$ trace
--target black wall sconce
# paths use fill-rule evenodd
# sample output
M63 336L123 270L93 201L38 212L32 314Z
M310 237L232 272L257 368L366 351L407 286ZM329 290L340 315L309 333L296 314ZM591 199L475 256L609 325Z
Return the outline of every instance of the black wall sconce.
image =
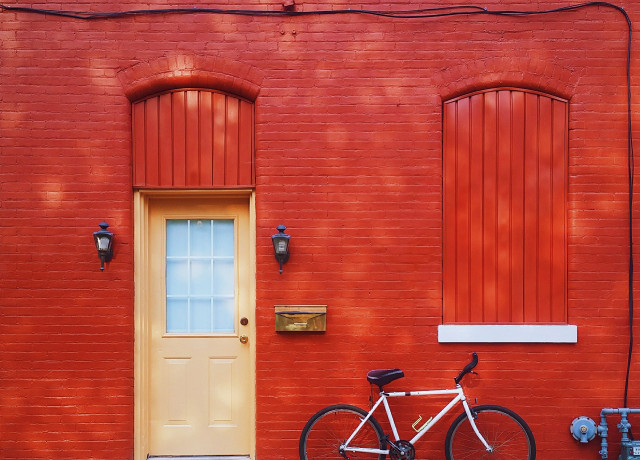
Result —
M112 247L113 239L114 234L108 231L107 229L109 226L107 222L103 222L99 224L101 230L94 232L93 235L95 244L101 264L100 270L103 271L104 269L104 263L111 261L113 255L113 251Z
M287 262L289 258L289 250L290 236L283 231L287 229L284 225L277 226L278 233L271 236L276 260L279 262L280 268L280 273L284 272L283 271L283 264Z

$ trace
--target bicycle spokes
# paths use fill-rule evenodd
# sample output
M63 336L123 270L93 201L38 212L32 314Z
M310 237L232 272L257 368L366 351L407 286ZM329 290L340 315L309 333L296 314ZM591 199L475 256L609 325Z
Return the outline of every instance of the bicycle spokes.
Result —
M514 413L498 406L481 406L473 411L476 416L474 421L479 431L491 448L491 453L487 450L474 431L467 417L461 417L454 422L447 436L446 449L448 456L448 460L479 460L483 459L500 460L527 460L535 457L535 446L531 432L522 419Z

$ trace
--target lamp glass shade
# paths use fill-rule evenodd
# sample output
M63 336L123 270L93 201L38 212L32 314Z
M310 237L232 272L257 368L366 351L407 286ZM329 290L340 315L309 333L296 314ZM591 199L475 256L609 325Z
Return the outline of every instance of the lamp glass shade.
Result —
M275 253L279 255L283 255L287 253L288 247L288 238L276 237L273 242L274 243L274 247Z
M102 251L108 251L110 247L111 243L111 237L102 235L103 236L99 236L96 238L97 246L97 250Z

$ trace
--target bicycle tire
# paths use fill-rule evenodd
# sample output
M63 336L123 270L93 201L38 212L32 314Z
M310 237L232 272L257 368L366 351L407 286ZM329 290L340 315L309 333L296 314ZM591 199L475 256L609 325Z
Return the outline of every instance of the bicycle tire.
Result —
M299 444L299 450L300 460L342 460L346 457L339 452L339 448L348 438L369 412L355 406L339 404L326 407L312 416L306 424L301 433ZM370 417L352 442L355 447L378 449L386 449L386 439L382 428L375 418ZM348 452L348 458L354 460L384 460L387 455L353 452Z
M493 452L489 453L476 435L467 419L466 411L455 419L448 431L445 441L445 460L479 460L483 459L500 460L506 459L513 460L536 460L536 448L534 436L526 422L518 415L509 409L494 405L481 405L472 409L476 426L485 439L494 448Z

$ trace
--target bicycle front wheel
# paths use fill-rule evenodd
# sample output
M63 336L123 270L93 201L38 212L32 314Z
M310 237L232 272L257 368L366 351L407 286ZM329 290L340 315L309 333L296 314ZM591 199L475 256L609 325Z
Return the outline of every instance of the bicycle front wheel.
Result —
M445 452L446 460L479 460L483 459L498 460L535 460L536 454L535 440L530 429L524 420L514 412L501 406L489 405L481 405L472 409L476 426L493 451L488 452L473 430L465 412L458 417L452 424L445 439Z
M354 460L384 460L387 455L361 452L351 452L341 453L340 448L347 440L366 416L367 412L357 407L348 405L335 405L324 408L314 415L306 424L301 434L299 445L300 460L328 460L348 458ZM352 447L384 450L386 443L382 428L374 418L370 417L350 443Z

